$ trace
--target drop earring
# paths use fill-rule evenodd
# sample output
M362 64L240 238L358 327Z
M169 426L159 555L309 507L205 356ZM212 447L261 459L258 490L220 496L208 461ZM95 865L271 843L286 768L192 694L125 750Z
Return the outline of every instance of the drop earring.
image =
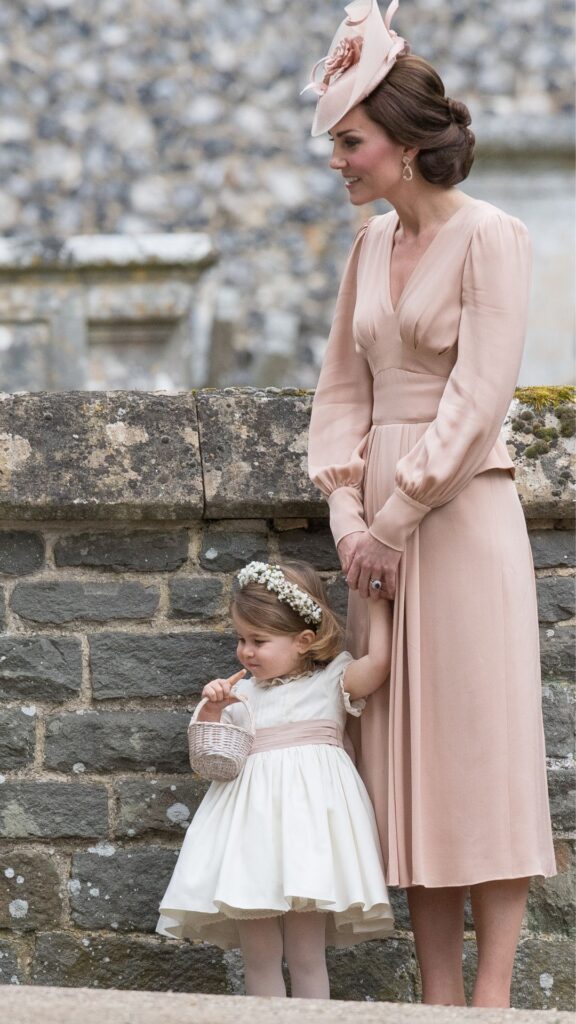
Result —
M403 169L402 172L402 179L407 182L412 181L413 177L413 173L412 169L410 165L410 160L406 154L402 158Z

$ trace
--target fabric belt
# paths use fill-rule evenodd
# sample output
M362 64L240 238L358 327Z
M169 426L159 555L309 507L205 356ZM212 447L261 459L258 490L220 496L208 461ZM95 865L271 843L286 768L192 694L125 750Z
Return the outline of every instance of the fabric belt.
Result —
M316 719L257 729L250 754L253 754L279 748L317 744L324 744L334 746L343 747L343 738L342 729L337 721Z

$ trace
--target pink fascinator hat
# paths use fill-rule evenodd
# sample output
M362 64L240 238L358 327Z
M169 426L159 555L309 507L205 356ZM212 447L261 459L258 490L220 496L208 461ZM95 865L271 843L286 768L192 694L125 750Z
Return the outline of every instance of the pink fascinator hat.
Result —
M342 21L331 43L328 54L315 64L311 74L311 80L302 92L312 91L318 96L318 100L311 132L312 136L318 136L329 130L336 124L355 106L368 96L390 71L399 55L409 52L409 45L390 26L400 0L392 0L383 19L376 0L355 0L345 7L347 17Z

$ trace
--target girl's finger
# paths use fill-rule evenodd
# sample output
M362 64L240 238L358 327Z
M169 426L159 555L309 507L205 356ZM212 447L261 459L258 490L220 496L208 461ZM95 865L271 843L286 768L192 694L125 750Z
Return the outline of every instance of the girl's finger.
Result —
M232 675L227 679L223 681L231 686L232 686L242 678L246 673L246 669L242 669Z

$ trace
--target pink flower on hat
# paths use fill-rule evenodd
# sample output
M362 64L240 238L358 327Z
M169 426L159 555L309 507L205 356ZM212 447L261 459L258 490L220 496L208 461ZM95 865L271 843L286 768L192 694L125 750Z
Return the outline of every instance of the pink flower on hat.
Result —
M324 73L323 83L328 85L332 77L342 75L346 70L359 61L362 50L363 42L363 38L359 36L354 36L342 39L335 48L333 52L325 59L324 66L325 75Z

